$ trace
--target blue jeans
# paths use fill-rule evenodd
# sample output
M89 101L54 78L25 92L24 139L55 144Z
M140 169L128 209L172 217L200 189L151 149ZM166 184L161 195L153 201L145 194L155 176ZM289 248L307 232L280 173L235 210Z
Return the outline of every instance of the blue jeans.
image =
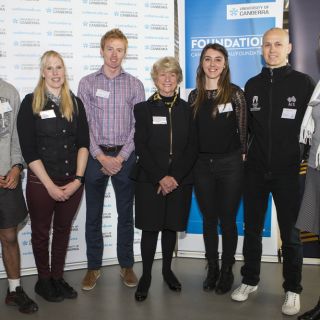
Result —
M88 163L85 175L86 213L86 239L87 249L88 269L95 270L101 268L104 246L102 231L102 222L103 208L106 188L109 180L109 176L102 173L99 161L89 156ZM135 154L133 151L128 160L124 162L121 170L115 175L110 177L114 188L116 199L116 204L118 216L117 235L117 254L119 263L121 267L126 268L132 267L134 262L133 247L134 230L133 219L134 182L129 179L129 175L135 162ZM107 155L112 156L116 156L116 152L108 152Z

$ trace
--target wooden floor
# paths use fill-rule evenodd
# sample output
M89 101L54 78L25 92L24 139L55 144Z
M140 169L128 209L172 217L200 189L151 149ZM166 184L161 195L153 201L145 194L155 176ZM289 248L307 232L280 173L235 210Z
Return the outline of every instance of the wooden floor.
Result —
M277 263L262 263L261 281L257 292L251 295L247 301L241 303L232 301L229 293L220 297L213 292L209 293L202 291L202 283L205 273L205 263L204 259L175 258L173 262L173 268L182 284L182 293L171 292L161 278L161 260L155 261L153 269L153 278L148 298L143 302L136 302L134 298L135 289L125 287L120 279L118 266L107 266L102 269L103 274L99 280L95 289L89 292L81 291L81 281L86 270L69 271L65 273L65 278L79 293L77 300L68 300L58 303L49 303L34 293L34 287L37 277L33 276L23 277L23 285L25 290L39 305L39 311L32 315L24 315L18 312L15 307L9 307L4 304L4 300L7 288L7 279L0 279L0 320L36 319L47 320L105 320L196 320L241 320L254 319L263 320L296 319L296 316L290 317L281 315L281 307L284 297L282 286L282 265ZM320 293L320 266L304 266L303 273L303 282L304 290L301 296L301 313L314 306ZM235 278L234 288L240 283L239 273L242 262L237 262L234 268ZM136 274L141 275L141 263L135 263Z

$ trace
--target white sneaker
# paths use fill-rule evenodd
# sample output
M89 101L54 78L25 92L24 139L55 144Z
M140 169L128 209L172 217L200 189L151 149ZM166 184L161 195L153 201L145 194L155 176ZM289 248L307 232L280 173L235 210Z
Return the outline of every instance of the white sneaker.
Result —
M294 292L288 291L287 291L285 296L285 300L282 306L282 313L288 315L293 315L297 314L300 310L300 295Z
M258 286L253 286L247 285L242 283L237 289L235 289L231 295L232 300L238 301L240 302L244 301L248 299L249 294L257 290Z

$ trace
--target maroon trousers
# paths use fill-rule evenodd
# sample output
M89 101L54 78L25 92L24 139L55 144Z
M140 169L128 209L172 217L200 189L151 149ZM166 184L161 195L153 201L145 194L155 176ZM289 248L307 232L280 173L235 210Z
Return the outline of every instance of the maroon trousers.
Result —
M82 185L71 198L64 202L58 202L51 198L44 186L36 176L29 170L27 179L26 196L31 222L32 238L31 236L33 252L38 272L39 278L52 278L57 279L62 277L69 238L73 219L77 212L83 191ZM52 224L51 262L49 260L49 239ZM60 186L64 185L73 180L74 179L59 181L54 180L55 184Z

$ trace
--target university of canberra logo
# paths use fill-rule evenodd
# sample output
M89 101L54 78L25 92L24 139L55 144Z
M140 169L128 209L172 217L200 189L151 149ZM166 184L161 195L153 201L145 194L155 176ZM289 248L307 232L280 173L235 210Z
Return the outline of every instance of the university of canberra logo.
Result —
M243 19L260 18L265 18L274 17L277 10L277 4L273 2L266 2L262 3L258 2L256 3L250 3L230 4L226 6L226 16L227 20Z

